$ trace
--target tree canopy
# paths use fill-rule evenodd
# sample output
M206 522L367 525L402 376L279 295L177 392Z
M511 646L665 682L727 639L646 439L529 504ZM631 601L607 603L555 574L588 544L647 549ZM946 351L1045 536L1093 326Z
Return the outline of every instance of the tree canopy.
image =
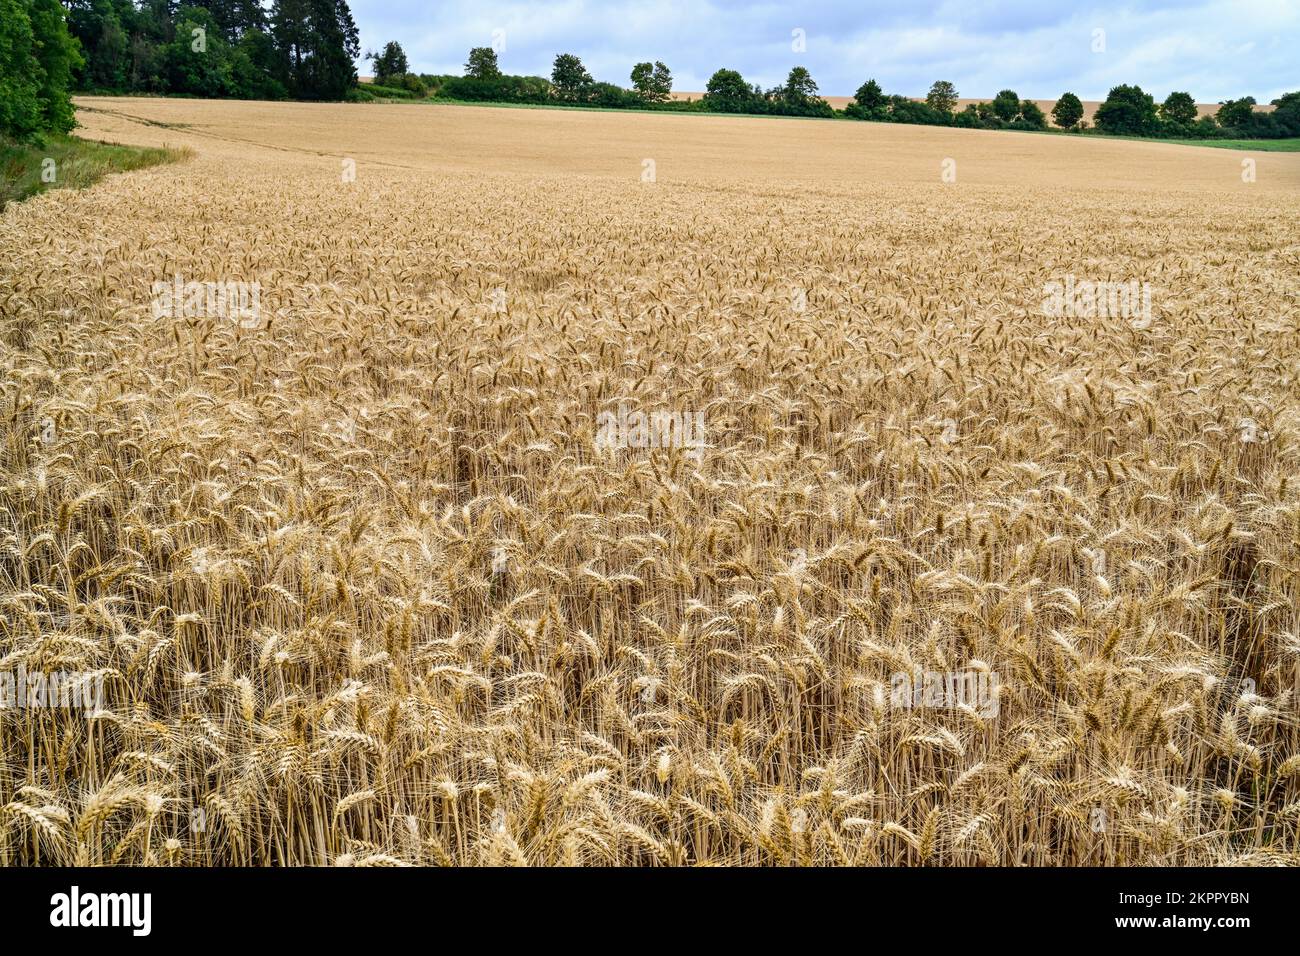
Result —
M551 81L559 98L570 100L580 100L594 81L577 55L565 53L556 56L553 66Z
M1191 124L1197 120L1197 109L1195 101L1190 93L1174 91L1170 93L1160 107L1160 116L1164 121L1185 124Z
M953 83L945 80L939 80L933 84L926 98L926 102L932 108L944 112L952 112L956 107L958 100L958 93Z
M1065 92L1058 99L1052 110L1052 115L1056 125L1064 129L1073 129L1084 116L1084 107L1078 96L1072 92Z
M70 94L73 70L83 66L76 43L68 31L65 11L57 0L0 0L0 133L19 139L36 136L45 131L66 132L75 126Z
M1157 128L1158 116L1153 97L1136 85L1120 85L1111 89L1106 99L1097 110L1095 120L1097 127L1107 133L1137 135L1153 132Z
M490 46L471 48L465 68L465 76L486 80L493 79L501 76L497 51Z
M672 77L669 69L662 61L647 62L636 63L632 70L630 78L637 95L647 103L666 102L670 97L672 86Z
M373 64L375 82L382 84L391 78L402 76L409 72L409 67L407 58L400 44L395 41L389 41L380 53L370 52L367 57Z

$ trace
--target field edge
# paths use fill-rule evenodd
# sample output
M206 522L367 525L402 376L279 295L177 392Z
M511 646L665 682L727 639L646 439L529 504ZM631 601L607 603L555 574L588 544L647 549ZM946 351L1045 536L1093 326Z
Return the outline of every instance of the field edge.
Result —
M56 188L86 188L108 175L145 168L150 166L181 161L193 155L188 148L131 146L89 139L69 134L48 134L39 142L21 143L0 137L0 167L5 173L0 189L0 211L9 205Z

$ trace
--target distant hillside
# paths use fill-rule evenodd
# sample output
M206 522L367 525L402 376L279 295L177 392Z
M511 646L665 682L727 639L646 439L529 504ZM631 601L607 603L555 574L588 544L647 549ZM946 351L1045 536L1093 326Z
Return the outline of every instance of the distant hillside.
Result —
M853 97L839 96L826 96L825 98L834 109L842 109L853 101ZM1082 101L1085 111L1085 119L1091 122L1095 112L1101 101ZM1219 108L1219 104L1197 104L1199 116L1214 115ZM700 99L704 94L696 92L673 92L672 97L677 100ZM1040 108L1049 115L1057 100L1050 99L1040 99L1035 101ZM962 98L958 101L960 109L964 109L967 104L985 102L990 99ZM1255 107L1257 111L1270 112L1275 108L1269 104ZM918 101L924 101L923 97L913 97Z
M825 96L824 98L836 110L842 109L853 101L853 97L843 96ZM1091 123L1096 110L1102 101L1086 101L1081 101L1085 111L1084 119ZM670 96L675 100L697 100L703 97L704 93L696 92L674 91ZM1198 116L1213 116L1219 108L1219 104L1201 103L1197 104ZM1049 116L1057 100L1050 99L1037 99L1036 104ZM992 99L966 98L959 98L957 107L962 110L969 104L989 101ZM1256 106L1256 112L1272 112L1275 107L1265 104ZM374 78L370 76L360 76L358 81L364 84L373 83ZM924 101L924 97L912 97L917 101Z

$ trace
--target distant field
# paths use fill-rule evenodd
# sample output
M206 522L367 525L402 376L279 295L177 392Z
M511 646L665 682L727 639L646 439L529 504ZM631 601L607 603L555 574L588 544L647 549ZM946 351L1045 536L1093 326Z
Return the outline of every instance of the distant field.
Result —
M825 99L836 109L842 109L854 101L852 96L826 96ZM1093 121L1096 109L1100 106L1101 101L1082 101L1085 112L1084 118L1089 122ZM1197 104L1198 116L1214 115L1219 108L1219 104ZM672 95L674 99L685 100L699 100L704 94L696 92L675 92ZM1036 104L1049 116L1057 101L1053 99L1037 99ZM984 99L974 98L960 98L958 102L958 109L964 109L968 104L992 101L991 98ZM1275 108L1269 104L1256 107L1259 112L1270 112ZM923 101L923 97L912 98Z
M79 98L85 135L135 146L189 148L192 158L9 204L0 215L0 544L2 669L59 669L103 685L95 706L0 711L0 865L1202 865L1300 864L1300 397L1299 154L1230 152L1162 143L878 124L606 112L130 98ZM214 289L249 292L234 312Z
M853 102L853 96L823 96L834 109L841 109ZM1081 100L1085 111L1084 119L1091 123L1102 101ZM674 91L670 97L675 100L700 100L703 96L703 92ZM1201 103L1197 104L1198 116L1213 116L1219 108L1219 104ZM1048 116L1056 104L1056 99L1037 99L1036 103ZM959 98L958 109L964 109L968 104L992 101L990 97L985 99L975 98ZM1273 105L1265 104L1255 107L1258 112L1270 112L1274 110ZM372 83L374 78L370 76L360 76L360 83ZM923 101L925 97L913 97L919 101Z

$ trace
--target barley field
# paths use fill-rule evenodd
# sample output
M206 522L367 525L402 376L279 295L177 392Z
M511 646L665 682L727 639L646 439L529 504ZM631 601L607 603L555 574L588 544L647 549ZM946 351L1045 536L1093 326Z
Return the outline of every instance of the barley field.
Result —
M9 697L0 714L0 863L11 865L1263 865L1300 863L1300 288L1300 155L864 123L512 109L81 98L83 136L190 150L191 158L10 205L0 215L0 675L70 675L82 707ZM204 299L192 315L165 291L187 283L243 283L257 303L235 316ZM1122 282L1124 295L1062 310L1047 290Z

